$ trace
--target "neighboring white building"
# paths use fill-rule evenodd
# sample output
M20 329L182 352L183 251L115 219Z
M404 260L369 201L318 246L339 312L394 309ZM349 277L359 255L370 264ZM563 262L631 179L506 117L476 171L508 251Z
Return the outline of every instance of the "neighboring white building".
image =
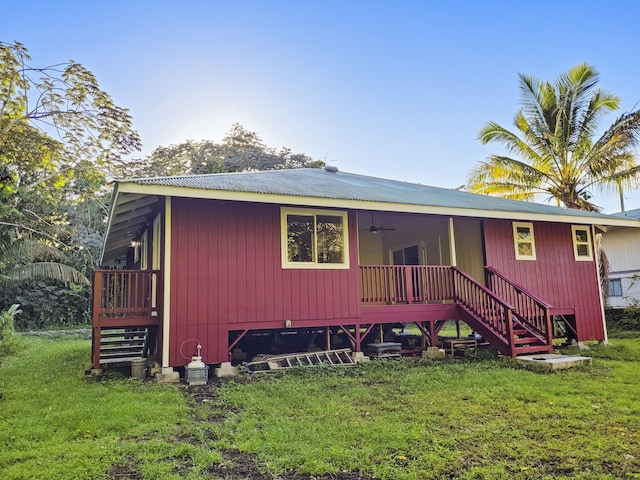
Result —
M602 245L608 259L610 267L608 278L608 299L607 303L610 307L621 308L628 306L635 301L640 302L640 230L636 229L612 227L602 235ZM633 219L640 219L640 208L629 211L619 213L615 215Z

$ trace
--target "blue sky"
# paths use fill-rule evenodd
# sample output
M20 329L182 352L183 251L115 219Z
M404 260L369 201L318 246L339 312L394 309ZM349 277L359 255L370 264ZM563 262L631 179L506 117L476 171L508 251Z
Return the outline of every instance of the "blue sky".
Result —
M220 141L234 122L259 133L267 145L278 148L284 146L337 166L341 170L444 187L463 185L467 171L500 147L480 145L477 132L490 119L510 128L519 104L517 73L525 73L549 81L579 62L589 62L600 72L600 87L621 97L620 113L640 107L640 65L637 54L640 43L640 3L632 0L603 2L544 0L526 3L509 1L295 1L264 0L208 1L23 1L4 4L0 41L20 41L28 47L35 67L74 59L89 68L119 105L129 108L145 145L140 158L158 146L205 139ZM618 211L617 196L597 195L598 202L608 212ZM640 192L628 192L625 201L627 209L640 208ZM615 115L604 119L603 127L614 120Z

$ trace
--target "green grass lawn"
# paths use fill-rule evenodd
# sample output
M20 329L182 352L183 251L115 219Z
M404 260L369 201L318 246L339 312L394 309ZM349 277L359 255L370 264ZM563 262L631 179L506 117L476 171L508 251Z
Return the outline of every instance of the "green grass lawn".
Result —
M486 356L426 361L405 360L375 361L354 368L318 367L273 374L245 375L207 387L170 386L115 377L88 383L82 375L89 362L90 348L88 340L27 338L27 349L0 364L0 479L81 479L104 478L158 479L177 478L202 479L334 478L427 479L540 479L544 478L599 479L640 478L640 338L613 339L609 347L593 347L587 354L595 357L592 367L558 373L539 374L518 368L512 360Z

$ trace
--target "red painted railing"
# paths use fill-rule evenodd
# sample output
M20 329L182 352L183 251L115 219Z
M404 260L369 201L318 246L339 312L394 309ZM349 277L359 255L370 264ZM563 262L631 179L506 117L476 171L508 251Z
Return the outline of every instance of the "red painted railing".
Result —
M380 265L378 266L360 266L361 280L361 303L368 304L413 303L434 302L448 300L453 300L453 287L451 267L447 266L402 266Z
M464 307L485 323L490 326L493 331L498 333L507 341L513 356L514 350L513 315L514 307L500 298L494 293L471 277L457 268L452 266L454 276L455 298L456 302Z
M154 278L158 278L160 272L156 271L128 270L96 270L94 274L93 293L93 315L94 319L122 317L140 317L151 316L152 305L156 303L152 299Z
M523 287L510 280L494 268L490 267L486 267L487 281L488 288L500 297L514 306L514 312L518 320L522 322L525 326L546 340L547 344L551 345L553 336L551 322L550 309L552 306Z

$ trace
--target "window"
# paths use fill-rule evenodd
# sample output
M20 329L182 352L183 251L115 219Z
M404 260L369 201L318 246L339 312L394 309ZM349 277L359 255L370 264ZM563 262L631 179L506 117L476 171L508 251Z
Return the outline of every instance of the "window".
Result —
M575 260L580 261L591 261L593 258L592 254L590 228L589 227L577 226L572 226L572 234Z
M283 209L281 211L282 235L282 268L349 268L347 224L347 212L324 210Z
M513 229L515 252L515 256L517 260L536 260L535 242L533 228L533 223L517 222L513 222Z
M609 281L608 279L609 292L609 296L612 297L622 297L622 288L621 279L610 279Z

